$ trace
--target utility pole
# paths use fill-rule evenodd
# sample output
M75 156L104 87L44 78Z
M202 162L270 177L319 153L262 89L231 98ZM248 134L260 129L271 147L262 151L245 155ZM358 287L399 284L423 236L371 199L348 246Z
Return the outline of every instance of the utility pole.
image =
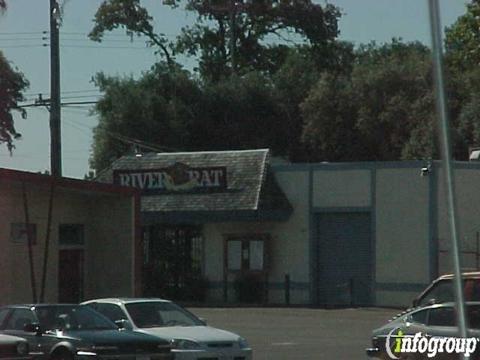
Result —
M61 145L61 128L60 85L60 68L59 45L59 29L61 17L60 10L57 0L50 0L50 44L51 86L50 109L50 120L51 152L50 156L51 160L51 174L56 177L62 177Z

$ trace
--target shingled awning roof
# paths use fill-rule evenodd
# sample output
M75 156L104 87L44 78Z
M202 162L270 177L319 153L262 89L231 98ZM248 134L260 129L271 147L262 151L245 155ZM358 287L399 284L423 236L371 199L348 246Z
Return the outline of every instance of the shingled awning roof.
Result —
M227 182L225 190L212 192L182 192L151 194L142 196L141 203L142 218L144 224L163 222L182 222L195 223L219 221L248 221L259 220L282 221L288 218L292 210L291 206L286 197L276 182L268 167L269 149L260 149L258 150L222 151L167 153L148 153L141 156L124 156L113 162L110 167L98 176L97 181L113 183L115 178L114 173L120 171L164 169L180 163L192 168L225 167Z

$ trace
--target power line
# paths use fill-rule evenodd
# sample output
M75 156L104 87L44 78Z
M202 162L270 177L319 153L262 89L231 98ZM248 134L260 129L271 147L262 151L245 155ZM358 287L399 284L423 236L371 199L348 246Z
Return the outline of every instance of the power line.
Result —
M35 32L0 32L0 36L15 35L28 35L43 34L47 34L47 31L39 31Z
M46 45L36 45L32 44L30 45L26 44L24 45L4 45L0 46L0 50L4 48L35 48L46 47Z
M41 37L31 37L21 38L23 37L17 38L6 38L0 37L0 42L7 41L36 41L47 40L47 38L45 37L39 38Z
M96 104L99 102L97 101L74 101L72 102L64 102L60 103L61 106L76 105L87 105ZM29 104L19 105L18 108L24 108L33 107L46 106L50 105L50 101L45 100L41 102L40 101L33 103Z
M61 91L62 94L83 93L92 92L100 92L100 90L90 89L86 90L75 90L65 91ZM27 93L24 95L29 96L38 95L40 94L45 95L49 94L48 90L43 92L37 92Z
M60 45L61 48L80 48L86 49L84 48L99 49L116 49L137 50L152 50L152 47L144 46L146 47L120 46L108 46L96 45L98 46L90 45L76 45L68 44L66 45Z
M137 139L128 137L109 130L103 128L99 126L93 127L83 124L77 122L71 119L64 119L69 122L71 126L84 133L87 133L86 129L92 132L96 130L100 131L113 138L126 144L139 146L146 149L154 151L178 151L180 150L154 144ZM91 135L91 133L88 134Z

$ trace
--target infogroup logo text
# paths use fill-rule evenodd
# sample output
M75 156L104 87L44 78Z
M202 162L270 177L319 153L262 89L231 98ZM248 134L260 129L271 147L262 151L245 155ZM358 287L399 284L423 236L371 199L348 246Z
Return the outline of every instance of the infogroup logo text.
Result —
M421 333L417 333L414 335L406 335L400 330L397 328L391 331L387 336L385 346L386 344L386 351L391 359L399 359L399 355L407 353L413 353L426 354L430 359L441 353L456 354L464 354L464 356L468 358L471 354L475 352L478 343L480 339L473 337L466 338L446 337L426 337Z

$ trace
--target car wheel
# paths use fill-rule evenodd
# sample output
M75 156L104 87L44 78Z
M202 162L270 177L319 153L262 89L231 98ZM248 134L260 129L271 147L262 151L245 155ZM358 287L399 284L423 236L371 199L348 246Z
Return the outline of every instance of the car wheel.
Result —
M50 360L72 360L74 359L72 354L67 350L56 351L51 357Z
M404 354L398 359L403 360L417 360L419 359L416 355L412 354Z

